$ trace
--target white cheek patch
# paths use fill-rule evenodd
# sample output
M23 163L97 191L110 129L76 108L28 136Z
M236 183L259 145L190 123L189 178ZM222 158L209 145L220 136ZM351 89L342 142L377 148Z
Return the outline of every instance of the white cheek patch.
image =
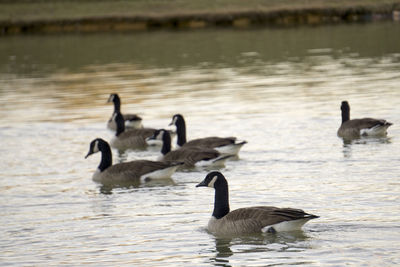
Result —
M94 145L93 150L94 153L99 152L99 146L98 148L99 141L95 141Z
M218 177L216 176L215 175L209 183L208 182L208 187L214 188L215 181L216 181Z
M157 140L162 140L163 138L164 131L160 131L156 137Z
M175 126L177 119L176 115L173 119L172 124L174 124Z
M109 100L108 98L108 102L113 102L114 98L114 95L110 95Z
M115 112L112 117L112 121L115 122L116 122L116 119L117 115Z

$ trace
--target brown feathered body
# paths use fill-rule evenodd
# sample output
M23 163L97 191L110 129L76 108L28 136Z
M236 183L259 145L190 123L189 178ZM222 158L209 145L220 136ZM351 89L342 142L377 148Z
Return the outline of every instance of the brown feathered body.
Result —
M198 146L212 148L229 145L235 143L236 139L235 137L224 137L226 138L212 136L212 137L201 138L192 140L184 144L182 147L189 147Z
M309 220L318 217L304 212L303 210L290 208L280 208L269 206L258 206L256 207L249 207L233 210L223 217L219 219L212 217L209 221L207 229L211 232L220 235L235 235L268 232L269 228L273 227L275 231L289 231L300 230L303 225Z
M152 136L155 130L156 129L147 128L144 128L140 129L134 129L125 131L116 136L110 141L110 145L115 148L120 150L131 149L142 149L147 147L146 137L147 138L151 136Z
M220 153L214 149L201 147L183 147L176 150L173 150L164 155L162 158L163 161L172 162L185 162L180 168L189 168L187 169L193 168L197 166L201 166L204 161L204 166L209 165L209 162L214 162L213 166L216 166L216 160L220 158ZM221 159L220 162L222 167L225 161Z
M343 122L337 132L337 136L344 138L358 138L362 136L385 136L387 133L387 128L393 124L388 122L385 120L381 119L365 118L360 119L354 119Z
M143 160L134 161L116 164L109 167L101 172L98 169L93 175L93 180L98 182L114 184L115 183L127 183L135 181L139 181L146 178L160 179L165 178L170 178L173 173L177 169L178 165L172 165L166 162ZM169 170L165 170L169 168Z

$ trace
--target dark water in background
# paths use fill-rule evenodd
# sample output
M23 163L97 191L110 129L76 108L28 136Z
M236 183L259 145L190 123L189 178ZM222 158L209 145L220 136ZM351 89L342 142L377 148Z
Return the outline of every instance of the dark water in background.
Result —
M400 259L398 252L400 208L399 166L400 70L400 24L380 23L376 24L309 27L286 29L218 30L116 34L21 36L3 38L0 42L0 152L2 156L0 178L0 265L134 265L175 266L180 264L193 266L222 265L242 266L292 264L311 266L369 265L374 266L399 265ZM143 184L138 187L107 189L93 182L91 176L99 161L99 155L84 159L92 139L99 137L109 140L113 135L104 126L113 109L106 101L110 92L118 92L122 99L122 110L137 113L143 117L145 126L167 127L173 114L180 113L186 117L189 139L207 135L236 136L249 142L241 151L239 160L228 162L222 171L229 180L231 209L255 205L295 206L322 217L305 225L303 233L223 239L217 238L203 230L212 212L213 190L194 188L207 172L176 172L171 180L153 184ZM346 144L335 135L340 122L340 102L345 99L350 102L353 117L371 116L386 119L394 123L386 139L365 139ZM114 162L143 158L154 159L159 155L155 149L144 151L131 151L121 155L114 151Z

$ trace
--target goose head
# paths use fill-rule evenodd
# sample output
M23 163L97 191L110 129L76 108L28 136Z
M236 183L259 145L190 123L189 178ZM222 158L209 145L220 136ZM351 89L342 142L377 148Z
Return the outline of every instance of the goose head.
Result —
M92 141L91 141L88 153L85 157L85 159L89 157L89 156L98 152L101 152L102 156L100 164L97 168L101 171L103 171L112 165L112 156L111 149L108 143L102 139L101 138L97 138Z
M114 104L114 112L119 112L120 110L121 102L119 97L118 94L114 93L112 93L111 95L110 93L109 99L108 97L107 103L109 103L113 102Z
M116 102L120 102L120 99L118 95L119 94L113 93L111 95L110 93L109 99L108 97L107 103L111 103L111 102L115 103Z
M185 123L183 116L180 114L176 114L174 115L173 115L171 123L170 122L169 126L173 125L178 126L180 124Z
M229 213L230 209L229 204L229 198L228 185L227 181L223 175L223 174L217 171L213 171L208 173L204 180L195 187L210 187L215 189L214 205L214 209L212 215L215 219L220 219Z
M90 142L89 151L85 157L85 159L89 157L89 156L101 151L103 151L105 146L107 145L107 142L100 138L97 138Z
M96 153L100 151L100 147L101 147L103 142L105 141L99 138L97 138L93 140L90 144L89 150L86 156L85 155L85 159L89 157L91 155Z
M158 129L160 130L156 130L153 135L145 139L148 142L152 140L162 141L162 146L161 153L164 155L171 151L171 138L170 134L167 130L163 129Z
M175 114L172 118L172 120L169 126L174 125L176 126L177 136L177 144L179 147L184 145L187 141L186 140L186 130L185 121L182 115L180 114Z
M220 185L223 184L227 184L227 182L223 174L217 171L213 171L213 172L208 173L204 180L195 186L198 187L207 187L216 188Z

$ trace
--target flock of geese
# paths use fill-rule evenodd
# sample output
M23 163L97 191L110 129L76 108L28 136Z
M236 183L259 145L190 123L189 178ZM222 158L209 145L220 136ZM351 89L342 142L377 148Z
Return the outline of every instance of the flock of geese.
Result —
M85 158L97 152L101 152L101 161L93 176L93 180L100 183L117 185L137 181L145 182L150 180L170 178L175 171L205 166L215 168L223 167L226 160L237 155L246 141L240 141L235 137L207 137L186 141L186 124L184 118L181 114L175 114L170 124L176 126L176 132L163 129L145 128L142 124L142 118L134 114L121 114L121 101L118 94L111 94L107 102L112 102L114 106L114 111L106 126L115 132L115 136L108 142L100 138L94 139L90 144L89 151ZM214 209L207 228L211 232L218 235L235 235L268 232L272 233L299 230L306 222L319 216L307 213L300 209L259 206L243 208L230 211L229 202L228 182L222 173L218 171L212 171L195 187L210 187L215 189ZM370 118L350 119L350 107L347 101L342 101L341 106L342 123L336 134L344 139L355 139L364 136L386 136L388 127L393 124L384 120ZM119 150L146 148L148 146L160 146L161 155L156 161L146 160L138 160L120 163L112 165L112 147ZM176 136L176 149L172 149L171 139Z

